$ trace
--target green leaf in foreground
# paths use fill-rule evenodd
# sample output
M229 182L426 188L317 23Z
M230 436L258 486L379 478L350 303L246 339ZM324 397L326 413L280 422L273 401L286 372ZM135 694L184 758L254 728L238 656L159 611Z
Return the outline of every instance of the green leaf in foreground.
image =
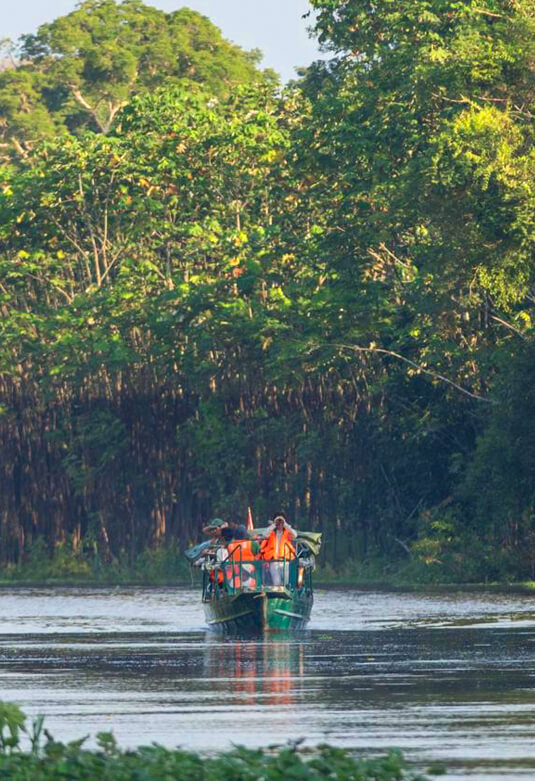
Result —
M208 757L182 750L169 750L157 744L125 752L120 749L111 733L98 733L96 750L83 750L84 739L66 744L58 742L45 730L47 742L41 747L42 718L36 721L31 735L32 751L26 754L20 746L20 733L24 728L25 716L17 706L0 702L0 777L14 781L49 781L66 778L70 781L132 781L175 781L273 781L425 781L424 777L408 769L401 753L394 750L384 757L369 759L357 759L345 750L324 745L311 750L298 750L295 745L270 750L237 748L216 757Z

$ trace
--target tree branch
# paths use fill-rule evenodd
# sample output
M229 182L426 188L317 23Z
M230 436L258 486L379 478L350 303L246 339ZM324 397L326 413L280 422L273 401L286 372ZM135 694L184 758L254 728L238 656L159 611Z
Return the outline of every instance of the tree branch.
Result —
M522 339L525 341L526 339L525 335L518 329L514 326L508 322L500 318L495 315L491 314L490 316L492 320L493 320L512 331Z
M494 400L483 397L468 390L452 380L417 363L394 351L374 346L366 347L355 345L333 344L324 346L330 346L345 350L350 350L357 353L380 354L400 360L420 372L449 385L465 395L475 400L490 404L497 404Z
M493 18L505 18L504 14L495 13L482 8L475 7L475 8L471 9L476 13Z
M100 130L105 134L105 129L103 125L99 119L95 108L84 98L79 89L75 84L69 84L70 88L72 92L73 96L78 103L89 112L97 124Z
M20 156L24 159L28 158L28 153L24 148L20 142L16 137L12 137L12 142L15 147L16 150Z

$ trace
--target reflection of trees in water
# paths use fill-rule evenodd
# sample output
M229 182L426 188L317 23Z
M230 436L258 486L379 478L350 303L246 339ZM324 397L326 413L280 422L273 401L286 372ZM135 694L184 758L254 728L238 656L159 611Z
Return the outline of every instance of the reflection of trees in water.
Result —
M228 680L230 695L240 695L240 700L250 704L277 705L294 705L296 700L297 683L304 673L304 644L282 640L260 640L256 641L224 640L211 639L208 644L205 656L205 670L211 679Z

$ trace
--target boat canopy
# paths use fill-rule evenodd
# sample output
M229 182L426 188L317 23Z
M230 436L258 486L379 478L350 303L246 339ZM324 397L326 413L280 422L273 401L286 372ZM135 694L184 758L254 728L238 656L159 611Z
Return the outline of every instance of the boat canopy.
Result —
M193 563L203 556L208 549L213 546L213 542L210 539L193 547L186 550L184 554L190 563Z

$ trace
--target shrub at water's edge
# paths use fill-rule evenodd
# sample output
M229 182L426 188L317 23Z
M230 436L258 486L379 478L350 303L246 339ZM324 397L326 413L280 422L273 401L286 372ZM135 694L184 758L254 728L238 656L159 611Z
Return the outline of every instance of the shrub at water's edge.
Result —
M268 778L272 781L284 781L290 778L314 781L402 781L425 781L424 776L409 770L400 753L392 750L386 757L370 759L356 759L344 750L325 746L306 752L293 745L266 750L251 750L240 747L217 757L205 757L183 750L169 750L156 745L126 752L120 749L111 733L98 733L96 750L83 749L84 739L65 744L56 742L44 728L43 717L36 718L30 727L26 727L26 717L16 705L0 702L0 777L17 781L49 781L65 777L73 781L91 781L95 779L119 781L135 778L151 779L174 778L189 781L251 781ZM22 749L21 742L25 737L29 745L27 752Z
M180 545L173 543L152 547L133 557L124 552L117 557L103 557L97 549L90 546L74 546L71 540L59 544L51 550L41 538L27 548L20 563L3 566L0 576L0 585L57 585L80 586L105 585L182 586L199 585L200 573L189 568ZM352 561L338 567L320 563L314 577L316 587L335 585L416 590L463 588L488 588L533 591L535 582L507 578L507 570L489 566L483 550L479 567L469 566L474 563L471 557L466 558L460 551L450 551L440 539L431 537L420 540L414 547L414 552L410 551L397 558L372 553L365 559ZM427 551L433 547L433 556L428 556Z
M181 549L176 545L171 544L149 549L134 557L123 554L118 557L103 558L96 550L84 548L75 549L71 542L58 545L51 551L42 540L37 540L26 552L21 564L4 566L0 579L1 584L62 584L77 585L106 584L183 585L191 582L191 574Z

